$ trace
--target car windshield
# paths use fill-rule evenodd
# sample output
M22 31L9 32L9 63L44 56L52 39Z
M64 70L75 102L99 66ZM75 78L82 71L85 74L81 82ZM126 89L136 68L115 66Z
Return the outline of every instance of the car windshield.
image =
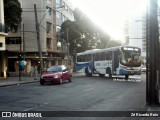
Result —
M62 68L58 66L54 67L52 67L47 69L47 72L61 72L62 70Z

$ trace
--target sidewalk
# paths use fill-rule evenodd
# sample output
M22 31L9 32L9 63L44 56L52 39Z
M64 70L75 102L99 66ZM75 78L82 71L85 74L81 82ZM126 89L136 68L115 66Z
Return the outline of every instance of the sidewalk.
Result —
M8 77L5 79L0 79L0 87L10 86L14 85L23 84L31 83L40 81L39 80L39 78L38 76L36 80L34 77L24 77L22 76L20 80L19 77Z
M22 76L20 81L19 77L8 77L5 79L0 79L0 87L11 86L13 85L24 84L30 83L39 82L40 76L39 74L38 77L34 78L35 77L23 76ZM81 76L84 74L78 73L72 73L72 76Z

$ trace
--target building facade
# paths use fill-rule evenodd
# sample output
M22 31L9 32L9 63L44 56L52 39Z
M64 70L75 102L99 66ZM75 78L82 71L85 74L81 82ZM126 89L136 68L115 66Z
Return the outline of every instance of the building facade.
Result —
M2 78L6 78L7 74L6 75L7 69L6 70L7 64L6 66L7 62L7 57L5 53L5 48L6 50L5 43L5 37L8 35L5 33L4 18L4 7L3 0L0 0L0 80Z
M37 41L36 25L35 16L35 12L34 5L36 5L37 11L38 21L40 32L40 42L42 53L43 64L44 68L46 68L56 64L65 64L64 61L64 54L60 51L58 50L57 45L57 37L56 32L59 25L60 25L58 21L60 16L56 13L58 12L62 14L63 11L66 11L65 6L63 7L61 3L58 7L57 4L59 0L18 0L21 4L22 10L22 21L20 25L19 30L16 32L13 31L9 32L9 35L6 40L6 44L8 59L8 68L11 74L19 71L18 62L18 55L22 53L23 58L27 61L27 66L25 70L22 72L27 73L31 72L32 67L36 66L39 72L41 70L40 66L39 53Z
M146 54L146 14L145 12L141 12L143 13L134 14L128 17L125 22L124 28L124 32L126 40L125 44L131 46L133 46L141 48L142 54L142 56L144 59L145 62Z

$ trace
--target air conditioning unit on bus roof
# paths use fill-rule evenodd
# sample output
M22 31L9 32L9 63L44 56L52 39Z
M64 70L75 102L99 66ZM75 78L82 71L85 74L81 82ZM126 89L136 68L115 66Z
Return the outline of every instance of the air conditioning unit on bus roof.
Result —
M102 49L90 49L92 50L87 50L84 52L88 52L100 50Z

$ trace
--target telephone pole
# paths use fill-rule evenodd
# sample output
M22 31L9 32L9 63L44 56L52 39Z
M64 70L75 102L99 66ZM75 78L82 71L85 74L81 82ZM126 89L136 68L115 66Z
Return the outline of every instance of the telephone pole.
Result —
M147 57L147 65L146 82L146 101L148 105L155 105L159 104L159 75L160 77L159 68L159 38L158 21L158 17L157 13L158 7L158 0L149 0L149 9L147 9L146 22L146 39Z
M34 4L35 18L36 25L37 39L38 48L40 61L41 70L41 74L43 71L43 64L42 53L40 41L40 32L39 25L38 21L37 12L36 4Z
M23 57L24 61L26 56L25 55L25 42L24 29L24 23L23 26Z

